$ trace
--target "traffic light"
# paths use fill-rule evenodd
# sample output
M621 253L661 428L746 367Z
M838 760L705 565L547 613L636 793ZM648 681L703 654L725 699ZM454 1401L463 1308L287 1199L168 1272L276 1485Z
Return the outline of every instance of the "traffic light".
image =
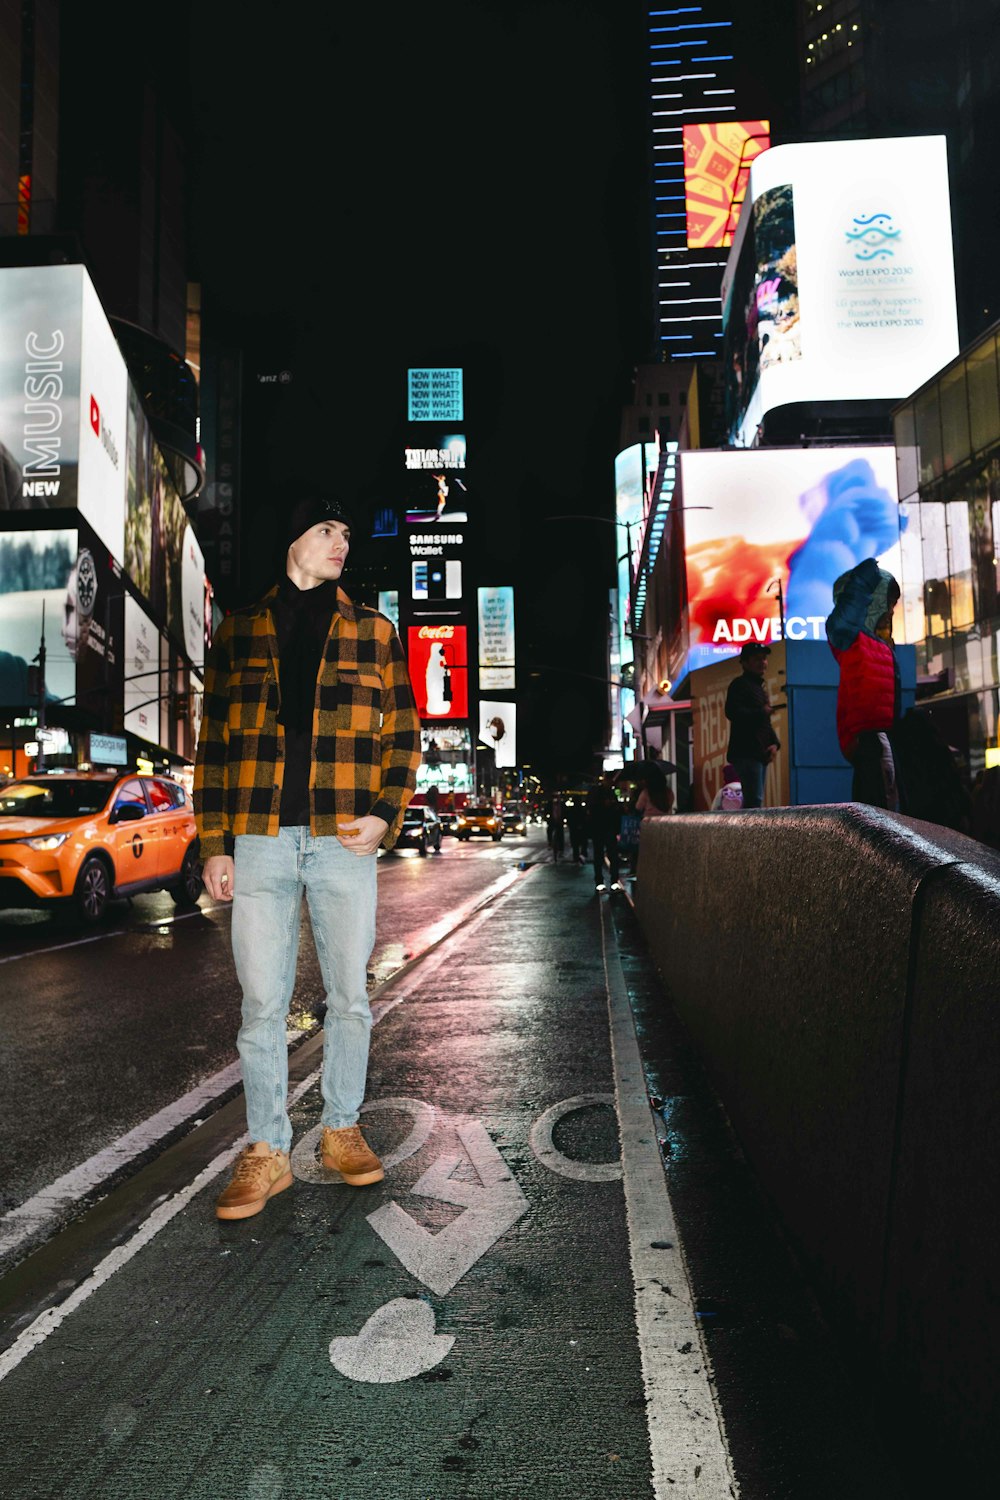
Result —
M29 664L27 668L27 689L30 698L36 699L41 695L42 689L41 668L37 665L31 665Z

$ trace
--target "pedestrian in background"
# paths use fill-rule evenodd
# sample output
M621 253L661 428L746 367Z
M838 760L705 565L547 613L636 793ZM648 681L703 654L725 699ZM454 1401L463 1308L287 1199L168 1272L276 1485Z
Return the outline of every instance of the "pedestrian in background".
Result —
M371 1023L365 973L375 938L376 850L394 845L420 762L419 721L400 643L389 621L373 610L355 606L338 584L350 547L350 517L341 504L323 494L298 495L289 510L281 547L280 580L258 604L223 619L206 665L204 709L195 770L194 801L206 887L215 901L233 901L232 946L243 997L239 1040L250 1140L215 1208L220 1219L241 1219L260 1213L271 1196L291 1186L291 1123L288 1115L286 1017L295 981L302 894L305 890L326 992L321 1160L354 1187L378 1182L385 1173L357 1123L365 1092Z
M728 760L735 770L741 784L743 809L760 808L763 804L766 770L778 753L780 743L771 723L772 708L764 681L770 647L757 642L748 642L740 652L741 675L729 684L724 712L731 725L727 754Z
M899 583L870 557L839 577L833 585L834 607L826 622L826 635L840 670L836 716L838 739L842 753L853 769L852 794L853 801L896 811L900 810L900 793L890 733L899 720L901 701L900 673L892 639L892 614L900 595Z
M585 805L580 795L566 798L565 810L566 814L566 822L569 832L573 862L584 863L587 849L587 818Z
M611 890L620 890L618 840L621 822L621 810L611 775L607 773L591 788L587 798L588 830L593 847L593 861L596 891L603 892L608 889L605 873L605 857L610 871Z

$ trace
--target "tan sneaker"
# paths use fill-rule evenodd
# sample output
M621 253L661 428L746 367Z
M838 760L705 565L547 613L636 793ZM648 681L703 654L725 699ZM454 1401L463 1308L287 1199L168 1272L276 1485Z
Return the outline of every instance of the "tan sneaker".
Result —
M367 1185L383 1180L385 1174L380 1160L365 1142L360 1126L356 1125L339 1129L324 1127L321 1144L321 1160L326 1168L338 1171L349 1185L358 1186Z
M235 1163L232 1179L217 1200L216 1211L218 1219L235 1220L250 1217L260 1213L270 1198L291 1186L293 1181L289 1156L280 1150L273 1150L267 1142L260 1141L245 1148Z

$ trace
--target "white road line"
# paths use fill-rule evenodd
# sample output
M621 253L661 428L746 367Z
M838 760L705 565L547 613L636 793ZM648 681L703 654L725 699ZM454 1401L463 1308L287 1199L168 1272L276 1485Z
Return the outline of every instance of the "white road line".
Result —
M127 1264L205 1187L222 1173L235 1159L248 1143L249 1137L244 1134L236 1143L218 1155L186 1186L157 1207L130 1239L110 1252L93 1271L63 1302L42 1312L0 1356L0 1382L15 1370L25 1358L43 1343L70 1315L96 1292L119 1270ZM289 1105L296 1103L320 1077L322 1069L317 1069L289 1092Z
M145 933L221 909L223 903L212 906L200 907L194 910L148 921L128 928L110 930L70 941L0 958L0 965L45 956L52 953L117 937Z
M739 1495L707 1354L695 1314L691 1286L663 1172L631 1010L611 919L601 902L601 923L615 1087L619 1120L630 1255L635 1290L636 1320L644 1383L655 1496L660 1500L726 1500Z
M152 1149L173 1132L214 1107L217 1100L243 1079L239 1062L233 1062L25 1201L0 1217L0 1256L8 1255L39 1235L53 1219L63 1214L114 1176L119 1170ZM491 902L518 879L521 872L507 872L470 902L463 903L432 929L438 948L424 960L417 956L410 965L420 970L411 977L409 967L397 991L392 975L379 989L387 994L372 1004L373 1025L415 991L447 959L446 941L478 906ZM461 936L471 935L496 909L488 905Z
M198 1117L200 1111L212 1108L220 1095L242 1081L241 1067L238 1061L227 1066L87 1160L5 1214L0 1221L0 1254L6 1254L38 1234L52 1218L63 1213L105 1182L124 1166L133 1161L166 1137L175 1129Z

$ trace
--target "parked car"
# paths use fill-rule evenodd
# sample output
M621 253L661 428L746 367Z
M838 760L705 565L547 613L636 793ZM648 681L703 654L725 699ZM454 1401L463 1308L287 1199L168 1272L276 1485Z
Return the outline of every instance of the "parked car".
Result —
M501 817L497 809L490 805L466 806L458 815L456 830L457 839L467 841L476 835L487 836L498 842L503 838L503 825Z
M502 815L502 824L505 832L523 836L527 831L526 815L522 812L517 810L505 810Z
M191 799L181 786L167 777L106 773L42 773L7 783L0 791L0 906L10 908L72 906L86 924L100 922L111 899L166 888L177 904L196 904L202 889L197 835Z
M416 847L422 857L426 856L431 848L440 853L443 833L441 822L434 810L428 804L415 807L409 805L404 813L400 834L395 847L399 849Z

